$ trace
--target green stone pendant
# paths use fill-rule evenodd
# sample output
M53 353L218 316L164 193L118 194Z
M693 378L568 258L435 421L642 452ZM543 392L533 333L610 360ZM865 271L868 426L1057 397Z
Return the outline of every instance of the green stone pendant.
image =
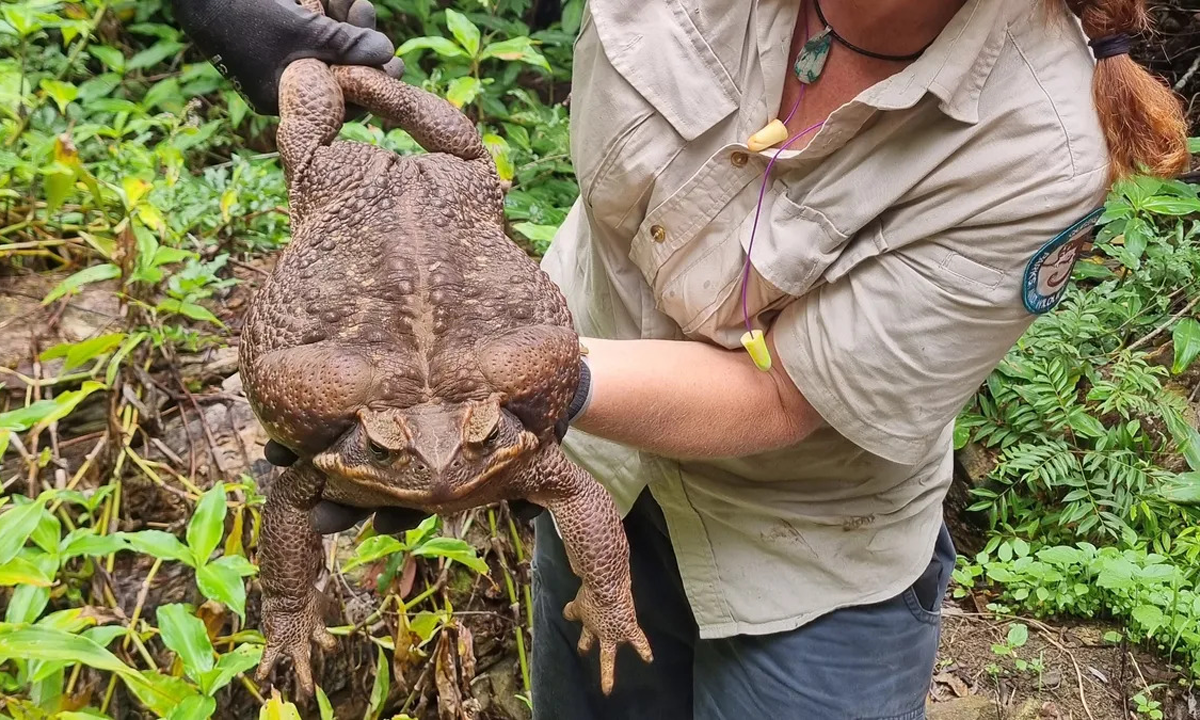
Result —
M816 81L822 72L832 45L833 39L828 27L809 39L802 48L795 61L794 72L801 83L810 84Z

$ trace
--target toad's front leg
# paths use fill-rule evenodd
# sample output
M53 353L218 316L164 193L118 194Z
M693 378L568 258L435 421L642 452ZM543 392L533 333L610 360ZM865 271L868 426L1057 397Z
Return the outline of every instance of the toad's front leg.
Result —
M651 647L637 621L631 587L628 544L620 517L611 496L586 472L568 460L558 445L552 444L541 450L534 472L534 487L527 498L549 509L561 534L572 570L583 582L575 599L566 606L563 616L572 621L581 621L583 628L579 643L579 651L586 654L599 639L600 651L601 689L607 695L613 687L616 652L620 644L628 642L647 663L652 661Z
M262 683L282 654L291 657L301 693L305 698L312 695L314 687L311 669L311 641L315 641L328 651L336 648L336 640L327 631L322 620L320 593L316 586L323 564L321 536L310 528L309 513L319 500L324 483L322 474L305 461L291 467L272 483L264 508L262 527L258 546L262 591L262 625L267 643L257 673L257 679Z

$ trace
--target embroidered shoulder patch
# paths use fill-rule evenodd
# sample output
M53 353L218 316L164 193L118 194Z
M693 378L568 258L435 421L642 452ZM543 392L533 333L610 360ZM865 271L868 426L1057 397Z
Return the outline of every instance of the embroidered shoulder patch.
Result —
M1098 208L1065 230L1042 247L1030 260L1024 273L1022 293L1024 306L1030 313L1041 314L1050 310L1059 303L1066 291L1073 267L1090 232L1103 212L1103 208Z

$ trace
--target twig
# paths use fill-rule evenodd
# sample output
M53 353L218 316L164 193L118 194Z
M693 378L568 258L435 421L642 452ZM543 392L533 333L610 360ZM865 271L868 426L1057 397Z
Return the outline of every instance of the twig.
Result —
M1180 78L1175 84L1173 89L1180 93L1200 67L1200 54L1193 61L1189 68Z
M1175 322L1187 314L1200 303L1200 294L1182 309L1161 324L1148 334L1131 345L1127 349L1131 351L1138 348L1160 334Z

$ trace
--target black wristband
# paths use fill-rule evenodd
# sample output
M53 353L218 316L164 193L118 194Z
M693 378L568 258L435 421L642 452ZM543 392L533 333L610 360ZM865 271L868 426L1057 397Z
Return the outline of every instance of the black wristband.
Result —
M592 389L590 368L585 358L581 357L580 362L579 380L575 394L568 407L567 422L573 422L586 408L591 398Z

